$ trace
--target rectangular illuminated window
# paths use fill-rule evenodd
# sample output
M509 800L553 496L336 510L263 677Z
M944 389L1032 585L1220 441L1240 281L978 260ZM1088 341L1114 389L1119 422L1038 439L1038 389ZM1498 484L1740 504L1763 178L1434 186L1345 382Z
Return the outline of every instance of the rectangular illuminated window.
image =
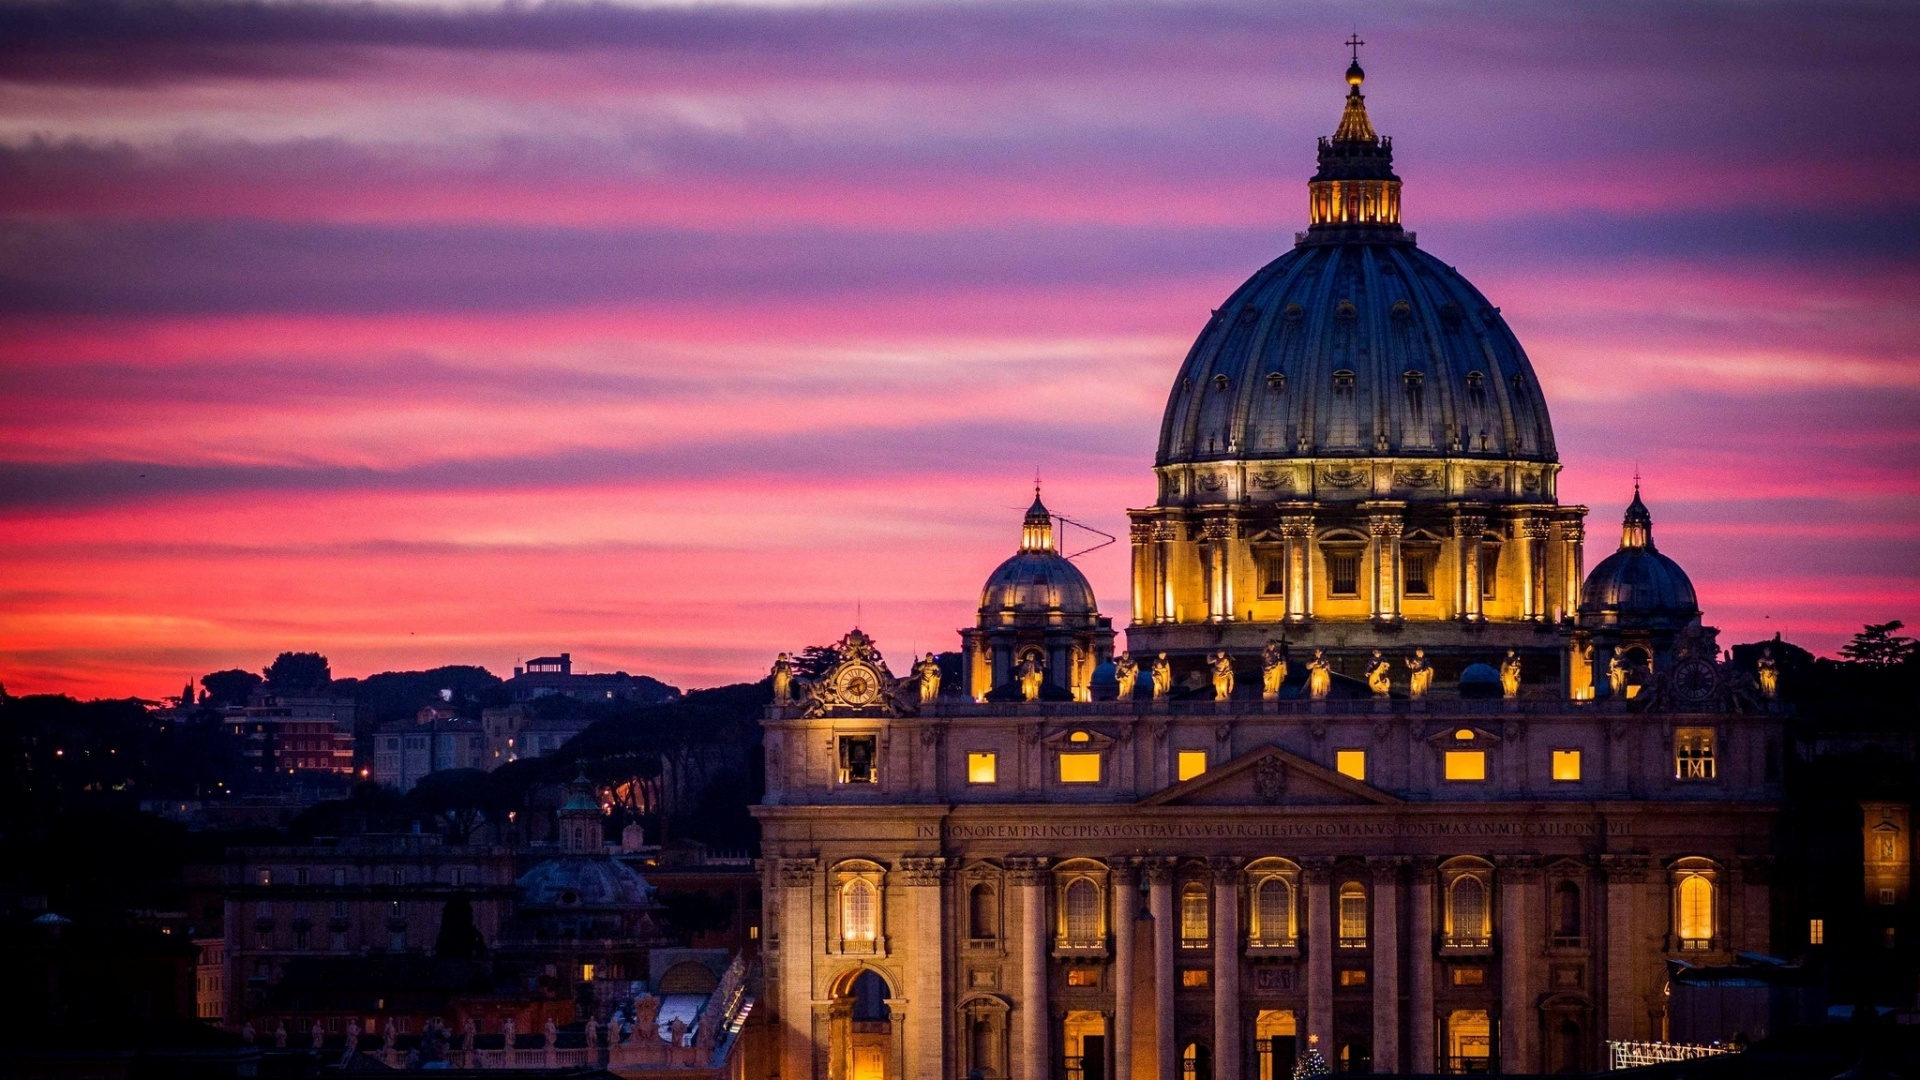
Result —
M1824 945L1824 918L1815 918L1809 920L1809 945Z
M842 784L872 784L877 782L877 736L843 736L838 739L839 751L839 779Z
M997 754L993 752L970 752L967 757L968 782L972 784L995 784L997 780Z
M1343 987L1363 987L1367 985L1367 972L1363 969L1342 969L1339 973L1339 985Z
M1264 550L1260 552L1258 562L1260 573L1260 594L1265 597L1284 597L1286 589L1287 568L1284 549L1279 550Z
M1354 597L1358 595L1360 552L1355 548L1326 551L1329 579L1329 595L1339 597Z
M595 965L590 963L585 963L581 965L581 981L586 982L594 981Z
M1063 752L1058 755L1059 761L1059 775L1061 783L1099 783L1101 779L1101 755L1093 752Z
M1486 777L1485 751L1450 751L1444 753L1444 776L1447 781L1484 781Z
M1208 769L1207 753L1203 751L1179 751L1177 757L1177 775L1179 781L1186 781L1202 774Z
M1181 986L1189 988L1204 988L1210 985L1210 970L1198 968L1183 969L1181 973Z
M1482 986L1485 982L1485 969L1478 967L1454 967L1451 972L1453 986Z
M1403 559L1403 571L1404 593L1410 597L1431 597L1429 566L1430 554L1407 552Z
M1336 771L1351 778L1364 781L1366 777L1366 751L1357 749L1336 750Z
M1681 780L1713 780L1716 774L1715 761L1714 730L1706 728L1683 728L1675 730L1675 778Z
M1098 969L1083 967L1069 968L1067 975L1067 985L1074 987L1095 987L1099 986Z
M1552 751L1552 780L1557 781L1579 781L1581 777L1581 751L1576 749Z

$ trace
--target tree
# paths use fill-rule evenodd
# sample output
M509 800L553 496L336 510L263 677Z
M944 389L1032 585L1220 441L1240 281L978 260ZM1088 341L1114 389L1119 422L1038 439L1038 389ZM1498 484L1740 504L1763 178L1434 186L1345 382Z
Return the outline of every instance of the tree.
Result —
M244 705L255 688L262 684L262 677L250 671L239 669L231 669L206 674L199 681L205 692L207 704L215 706L230 705Z
M441 959L471 960L480 958L486 951L485 941L475 923L470 901L464 892L455 892L444 904L435 946L435 956Z
M476 769L453 769L433 772L423 777L407 797L407 803L417 810L435 815L442 823L448 844L465 845L484 819L499 819L502 802L499 787L488 772Z
M1849 662L1879 669L1892 668L1909 662L1916 657L1916 640L1896 633L1905 626L1900 620L1866 625L1839 652Z
M263 672L267 682L272 689L284 693L312 692L325 688L331 680L330 666L325 656L316 652L282 652Z
M813 645L805 648L792 659L793 670L797 677L809 680L819 679L839 664L841 657L838 647L831 645Z

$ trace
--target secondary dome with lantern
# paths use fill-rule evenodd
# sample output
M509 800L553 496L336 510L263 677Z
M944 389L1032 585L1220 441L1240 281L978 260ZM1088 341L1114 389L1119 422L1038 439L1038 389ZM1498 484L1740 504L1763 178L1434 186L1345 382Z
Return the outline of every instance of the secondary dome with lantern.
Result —
M1464 276L1419 248L1400 222L1400 180L1393 170L1391 139L1375 134L1360 88L1365 76L1356 61L1347 73L1350 89L1337 133L1319 141L1319 169L1310 181L1310 225L1292 249L1254 274L1217 309L1194 343L1174 383L1164 416L1156 463L1160 467L1244 459L1345 458L1382 455L1554 463L1557 458L1547 407L1527 355L1499 312Z
M1621 547L1593 568L1585 581L1579 621L1584 628L1616 627L1679 628L1698 622L1701 614L1691 579L1674 559L1658 551L1653 542L1651 516L1636 485L1634 497L1625 514Z
M1093 589L1083 573L1056 549L1051 516L1036 489L1035 498L1023 521L1021 548L992 571L983 588L980 606L981 625L989 625L1003 617L1036 616L1086 616L1098 614Z

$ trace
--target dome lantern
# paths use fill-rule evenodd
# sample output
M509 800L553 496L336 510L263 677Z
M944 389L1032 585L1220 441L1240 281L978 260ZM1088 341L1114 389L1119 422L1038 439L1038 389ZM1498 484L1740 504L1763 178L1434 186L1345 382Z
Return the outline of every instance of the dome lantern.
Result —
M1391 139L1379 137L1370 121L1361 88L1366 76L1357 59L1358 37L1349 41L1355 55L1346 75L1349 89L1341 118L1333 136L1319 139L1318 170L1310 181L1310 238L1332 229L1343 234L1357 227L1389 235L1400 234L1400 179L1393 172Z
M1036 482L1034 501L1026 513L1023 523L1022 541L1020 551L1025 552L1050 552L1054 550L1054 541L1051 515L1041 500L1039 486Z

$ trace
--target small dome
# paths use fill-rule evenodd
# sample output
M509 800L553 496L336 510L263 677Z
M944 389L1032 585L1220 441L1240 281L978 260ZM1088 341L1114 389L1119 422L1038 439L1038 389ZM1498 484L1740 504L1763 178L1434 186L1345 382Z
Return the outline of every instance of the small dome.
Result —
M1080 570L1058 552L1054 543L1051 514L1045 507L1037 494L1023 521L1021 549L991 572L983 589L980 608L983 626L998 621L1004 616L1097 616L1097 607L1092 587Z
M1578 621L1586 627L1622 626L1647 628L1680 627L1696 622L1700 616L1696 594L1688 576L1676 561L1658 551L1653 542L1651 516L1642 500L1636 483L1635 495L1624 516L1621 548L1594 567L1585 582Z
M1459 689L1461 697L1471 699L1499 697L1503 694L1499 674L1496 668L1486 663L1473 663L1463 669L1459 682Z
M520 877L517 883L521 905L528 908L581 909L586 908L647 908L652 906L652 888L642 875L617 859L597 856L578 855L546 860L536 865Z

